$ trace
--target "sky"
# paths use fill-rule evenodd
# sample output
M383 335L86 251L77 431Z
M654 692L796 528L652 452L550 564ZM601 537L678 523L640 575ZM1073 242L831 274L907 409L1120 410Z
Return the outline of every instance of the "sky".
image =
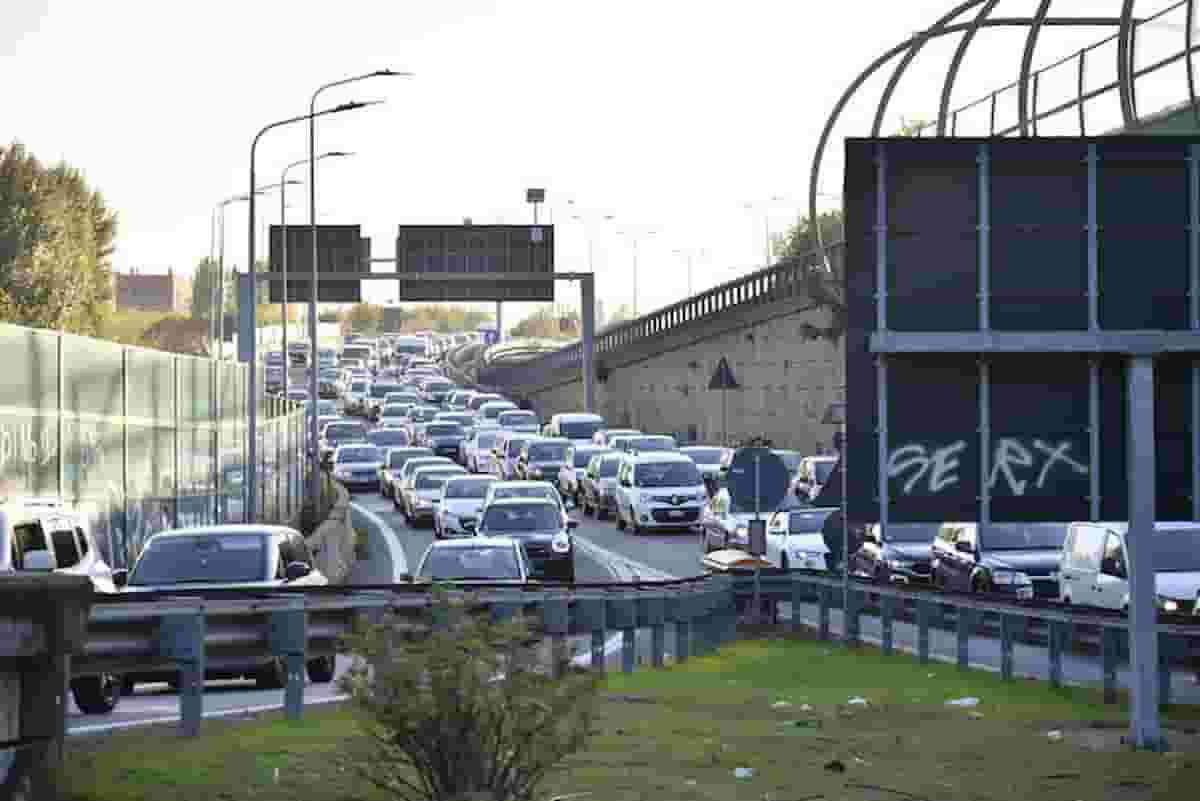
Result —
M779 235L805 207L815 143L839 95L873 59L951 9L954 0L839 0L741 0L731 3L666 0L342 0L331 5L304 0L210 0L203 4L145 0L5 0L0 47L6 99L0 109L0 141L22 140L41 160L78 166L121 218L115 269L188 273L211 251L213 206L249 188L249 152L254 133L269 123L307 113L311 92L323 83L381 68L413 72L415 77L371 80L324 93L321 105L376 98L385 104L319 121L317 150L347 150L355 156L321 163L317 185L318 222L361 225L377 257L392 256L398 223L525 223L533 218L523 199L527 186L548 190L541 221L556 224L557 270L594 270L605 308L634 303L633 241L637 241L638 310L643 313L687 296L689 253L696 292L763 266L766 232ZM973 43L952 99L954 108L1016 79L1025 32L1007 28L985 32ZM936 117L941 84L956 38L927 46L899 85L882 130L893 133L903 121ZM818 185L822 208L839 205L841 137L868 135L883 80L866 83L839 121ZM267 132L257 148L257 184L277 183L284 165L308 156L306 124ZM1034 64L1044 64L1109 34L1110 29L1046 28ZM1182 9L1139 37L1139 66L1180 48ZM1182 73L1174 68L1142 81L1139 109L1148 112L1183 99ZM228 207L226 265L247 263L247 208ZM1121 0L1055 0L1053 15L1119 14ZM1047 74L1040 89L1048 106L1076 81L1073 65ZM1088 55L1089 86L1112 78L1115 48ZM307 186L289 189L291 223L308 222ZM1001 0L994 16L1030 15L1036 0ZM257 206L260 224L279 223L279 196L271 194ZM1119 123L1114 102L1099 102L1089 126ZM962 133L987 133L981 109L961 116ZM392 284L373 281L366 291L370 300L394 297ZM559 302L577 304L578 290L559 283ZM1171 3L1139 0L1135 11L1143 16ZM521 303L504 315L507 324L537 308ZM1011 91L997 103L1002 117L1015 107Z

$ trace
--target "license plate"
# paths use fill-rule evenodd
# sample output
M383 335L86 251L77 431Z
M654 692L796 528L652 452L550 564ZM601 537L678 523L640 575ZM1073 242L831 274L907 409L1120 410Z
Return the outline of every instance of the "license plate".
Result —
M670 510L667 515L672 518L680 518L684 517L684 511L680 510Z

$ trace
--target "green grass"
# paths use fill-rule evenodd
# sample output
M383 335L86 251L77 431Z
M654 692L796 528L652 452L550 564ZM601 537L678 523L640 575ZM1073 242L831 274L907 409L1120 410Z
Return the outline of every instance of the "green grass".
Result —
M943 665L919 665L906 656L885 657L870 649L848 652L833 645L800 639L747 640L685 665L608 677L590 745L553 772L537 798L584 792L588 801L680 800L687 801L790 800L823 794L824 799L970 799L1016 801L1024 799L1193 799L1200 779L1200 737L1169 731L1173 746L1187 750L1169 755L1130 751L1118 745L1123 708L1104 705L1095 690L1075 688L1057 690L1033 681L1004 682L992 675ZM381 798L344 771L339 759L360 744L350 713L343 709L308 710L304 723L205 724L208 735L192 741L143 732L123 733L100 745L75 746L64 799L72 801L133 801L137 799L286 799L290 801L339 801ZM975 696L982 702L972 710L945 707L946 699ZM753 768L752 779L734 778L737 767ZM825 770L834 759L846 766L844 774ZM854 695L868 699L867 706L848 706ZM1046 738L1052 728L1065 733L1061 742ZM1193 709L1174 709L1175 717L1188 717Z

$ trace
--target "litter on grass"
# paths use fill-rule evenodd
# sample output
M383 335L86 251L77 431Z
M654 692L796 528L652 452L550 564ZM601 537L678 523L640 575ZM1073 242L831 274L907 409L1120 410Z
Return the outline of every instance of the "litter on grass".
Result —
M978 706L980 702L980 699L973 697L965 697L945 701L946 706L966 708L972 708Z
M868 702L866 698L856 696L851 698L846 703L851 706L864 706L868 704Z
M1053 730L1047 733L1047 738L1050 740L1055 742L1063 740L1063 734L1061 730Z
M735 778L744 779L753 777L754 773L753 769L746 767L739 767L734 770Z
M792 703L788 701L784 700L780 700L775 702L770 707L774 709L779 709L788 708L792 707Z

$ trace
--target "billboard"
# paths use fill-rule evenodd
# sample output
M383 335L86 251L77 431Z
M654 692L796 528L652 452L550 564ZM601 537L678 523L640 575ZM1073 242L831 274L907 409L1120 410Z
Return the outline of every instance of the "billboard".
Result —
M362 260L370 257L369 239L362 239L359 225L319 225L317 238L319 271L323 273L334 272L360 273L369 271L369 264ZM312 245L311 228L306 225L290 225L286 227L287 237L288 303L310 302L311 297L311 281L306 278L312 271ZM361 301L361 280L321 281L318 286L318 302L339 303L355 303ZM283 226L271 225L269 232L269 257L272 271L281 272L283 267ZM282 280L270 280L269 285L269 303L283 302Z
M1081 343L1106 333L1194 331L1198 322L1188 300L1200 271L1200 239L1188 231L1200 197L1200 170L1189 159L1191 145L1177 136L1044 139L851 139L846 142L845 204L846 228L848 503L853 521L878 522L884 508L889 522L1127 520L1126 355L1093 347L1054 350L1041 344L1073 333ZM1193 421L1200 417L1195 354L1186 350L1157 358L1155 400L1158 519L1193 518ZM922 353L895 343L930 342Z
M400 273L453 273L479 275L479 280L432 281L400 281L399 294L400 301L552 301L554 297L554 233L552 225L400 225L396 245L396 270ZM547 275L544 280L512 281L495 281L495 277L514 273Z

